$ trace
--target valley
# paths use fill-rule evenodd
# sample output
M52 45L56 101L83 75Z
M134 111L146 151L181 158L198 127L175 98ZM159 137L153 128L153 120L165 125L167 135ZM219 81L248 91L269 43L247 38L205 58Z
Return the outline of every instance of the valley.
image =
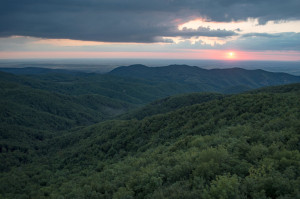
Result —
M15 73L0 72L0 113L1 151L0 198L167 198L297 198L300 193L299 187L300 165L299 141L300 119L300 77L282 73L272 73L261 70L228 69L222 70L208 70L187 66L148 67L138 65L117 68L106 74L101 74L59 70L19 69Z

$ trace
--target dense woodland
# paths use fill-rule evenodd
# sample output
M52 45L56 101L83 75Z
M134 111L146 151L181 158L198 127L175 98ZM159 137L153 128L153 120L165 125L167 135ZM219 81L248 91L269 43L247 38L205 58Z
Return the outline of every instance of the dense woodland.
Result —
M0 174L0 198L112 198L229 198L286 199L300 197L300 83L257 89L238 94L198 93L183 94L189 88L188 92L196 92L197 85L180 81L144 80L131 77L123 77L108 75L73 73L48 73L14 75L0 72L0 157L1 161ZM238 82L234 87L244 86Z

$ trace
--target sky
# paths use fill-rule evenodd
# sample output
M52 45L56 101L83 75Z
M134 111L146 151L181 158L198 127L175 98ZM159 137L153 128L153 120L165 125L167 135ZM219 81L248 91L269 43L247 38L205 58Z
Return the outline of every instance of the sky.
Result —
M229 60L261 60L300 61L300 0L161 0L41 0L1 0L0 15L0 59L53 58L108 58L177 59L206 59Z

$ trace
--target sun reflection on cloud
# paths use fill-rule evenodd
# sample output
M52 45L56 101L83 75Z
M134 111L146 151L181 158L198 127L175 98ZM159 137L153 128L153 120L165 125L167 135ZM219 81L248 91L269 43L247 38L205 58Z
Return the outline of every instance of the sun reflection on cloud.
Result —
M209 45L213 47L213 46L220 45L224 45L227 41L225 40L228 40L224 38L212 37L201 37L197 40L199 41L203 44L205 45Z
M300 33L300 20L288 21L270 21L264 25L260 25L258 19L253 18L249 18L245 21L241 21L221 22L210 21L204 18L197 18L197 19L189 21L185 23L178 25L178 30L183 31L181 30L190 29L196 30L200 27L204 28L208 28L211 30L220 30L233 31L239 34L234 36L228 37L205 37L201 36L201 37L187 39L193 44L209 45L212 47L219 45L224 45L229 42L236 40L244 35L249 34L269 34L284 33L291 32Z
M214 46L227 44L225 43L228 41L233 39L228 38L212 37L201 36L199 37L184 38L180 37L163 37L163 39L168 39L172 40L174 44L178 44L184 42L188 42L192 45L199 45L197 44L204 45L208 45L213 47Z
M272 33L293 32L300 32L300 20L290 21L270 21L267 23L263 25L259 25L259 23L258 19L252 18L248 18L247 21L240 21L224 22L220 22L208 21L204 19L200 18L201 19L197 18L197 19L189 21L185 23L179 25L178 28L179 30L183 30L184 28L197 29L200 27L208 27L213 30L222 29L234 31L238 31L238 32L243 34L256 32L257 33Z

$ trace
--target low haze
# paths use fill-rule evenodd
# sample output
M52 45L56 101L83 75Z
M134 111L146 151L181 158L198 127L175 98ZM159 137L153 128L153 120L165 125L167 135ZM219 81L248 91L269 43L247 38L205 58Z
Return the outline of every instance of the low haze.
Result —
M122 66L126 66L134 64L142 64L151 67L165 66L175 64L197 66L201 68L208 69L214 69L218 68L220 69L237 67L247 69L261 69L272 72L284 72L295 75L300 75L300 62L274 61L248 61L226 60L203 60L189 59L191 60L179 59L20 59L14 60L12 59L8 60L0 60L0 68L4 68L8 67L12 68L33 67L38 67L54 69L67 69L83 71L89 72L106 73L117 67Z

